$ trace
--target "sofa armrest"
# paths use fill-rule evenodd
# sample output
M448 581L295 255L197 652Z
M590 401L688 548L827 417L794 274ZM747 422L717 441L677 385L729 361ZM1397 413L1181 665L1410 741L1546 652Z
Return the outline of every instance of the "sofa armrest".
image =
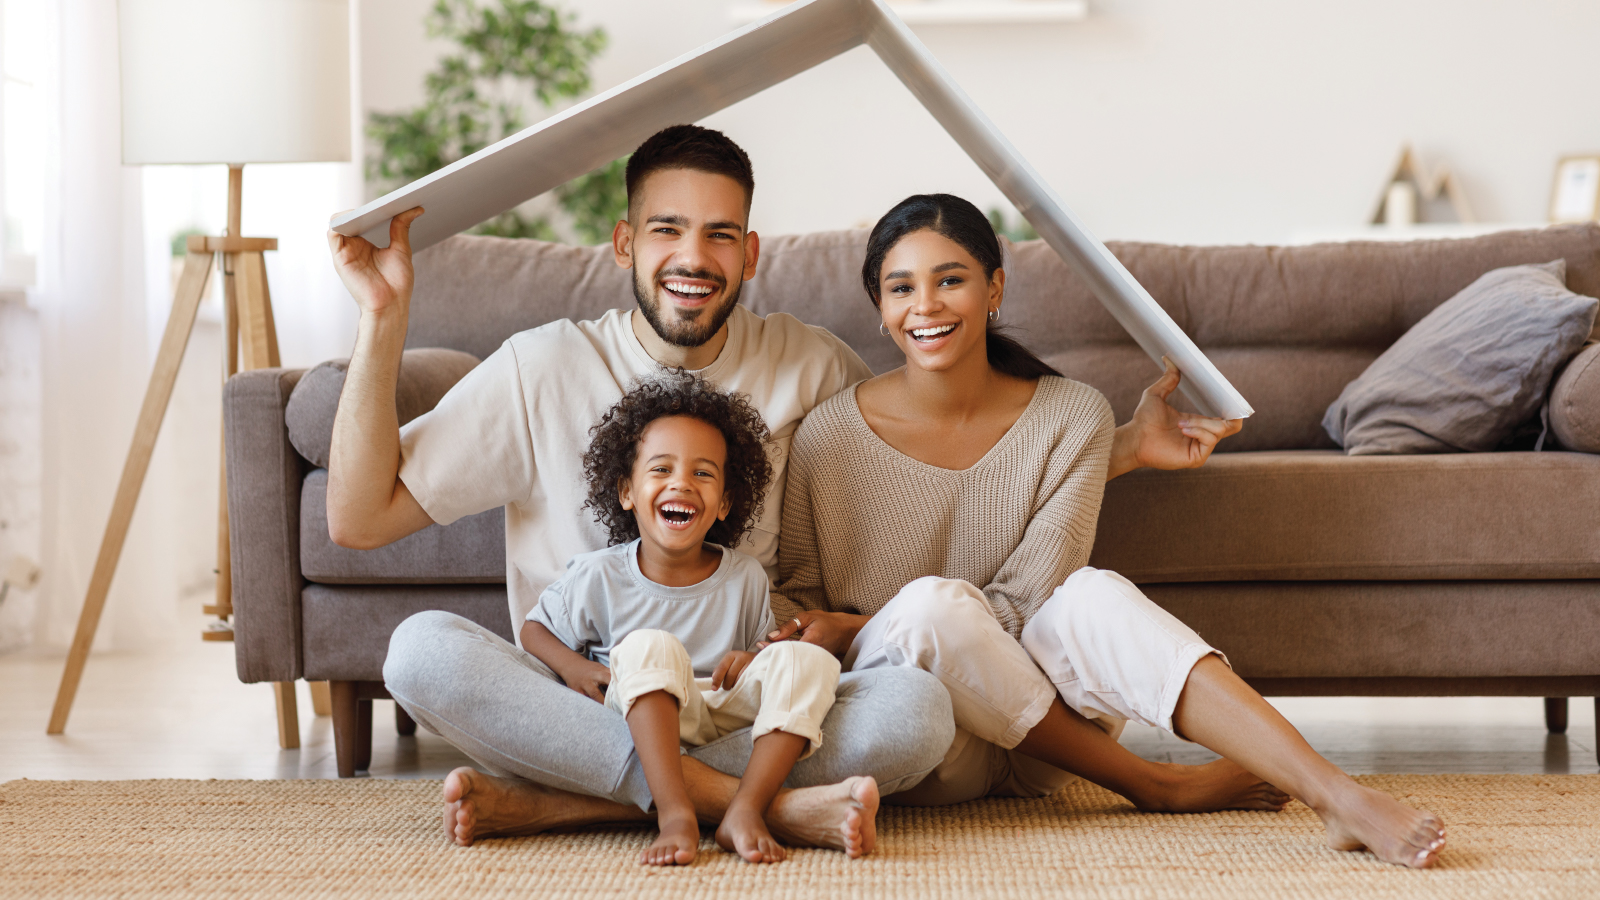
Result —
M303 586L299 555L300 500L303 462L290 443L284 414L290 395L304 371L277 368L242 372L227 380L223 397L233 608L237 673L242 682L297 680L302 674L301 593Z
M1561 447L1568 450L1600 454L1600 343L1592 343L1574 357L1556 379L1550 395L1550 427Z

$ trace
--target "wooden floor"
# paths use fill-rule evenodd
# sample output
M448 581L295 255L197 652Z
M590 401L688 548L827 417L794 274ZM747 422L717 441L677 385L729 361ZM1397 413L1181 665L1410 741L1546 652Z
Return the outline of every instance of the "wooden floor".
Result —
M334 778L336 774L330 719L313 717L308 690L301 684L301 749L287 752L278 749L271 687L240 684L235 677L232 644L202 643L197 637L139 653L111 653L91 657L66 735L51 737L44 733L65 656L23 651L0 655L0 779L251 778ZM1538 698L1273 698L1273 702L1325 756L1352 773L1597 773L1593 704L1588 698L1573 698L1567 735L1547 735ZM372 778L438 778L468 760L437 736L421 732L414 738L399 738L393 729L392 702L376 701ZM1191 763L1215 758L1205 750L1155 730L1130 724L1123 742L1148 759Z

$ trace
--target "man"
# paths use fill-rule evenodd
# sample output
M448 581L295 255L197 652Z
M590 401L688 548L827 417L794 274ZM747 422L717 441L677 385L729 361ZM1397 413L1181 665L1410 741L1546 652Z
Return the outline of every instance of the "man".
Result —
M641 144L628 165L629 218L616 224L612 242L618 265L632 270L637 310L614 310L591 322L558 321L513 336L447 394L435 410L399 429L395 409L395 388L412 284L408 231L420 208L391 221L391 247L380 251L362 238L329 234L336 268L361 309L361 321L334 428L327 496L332 540L355 549L381 546L428 526L500 506L506 509L508 597L517 626L574 554L604 548L607 535L583 508L582 454L590 426L636 381L668 367L692 370L720 387L749 395L774 435L775 476L761 522L742 548L775 574L785 455L792 432L810 408L871 373L852 350L827 332L778 313L763 319L738 305L740 288L756 272L760 238L747 227L754 178L745 152L717 131L674 125ZM458 768L445 783L445 827L455 841L601 822L648 820L650 794L623 718L564 685L537 659L465 619L438 611L415 615L394 632L384 678L396 700L423 726L447 738L493 774ZM941 761L954 736L948 694L934 677L918 670L894 668L843 674L819 751L796 766L789 783L809 786L781 793L768 812L774 833L790 843L871 852L878 795L910 788ZM702 821L720 822L751 749L747 731L690 751L683 764L691 798Z

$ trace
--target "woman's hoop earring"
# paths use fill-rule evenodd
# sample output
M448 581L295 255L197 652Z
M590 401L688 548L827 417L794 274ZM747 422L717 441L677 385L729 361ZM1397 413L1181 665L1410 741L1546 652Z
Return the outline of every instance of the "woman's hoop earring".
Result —
M998 317L998 309L990 309L987 315L988 321L992 323L996 322Z
M881 335L885 337L889 337L890 333L887 327L884 323L880 322L879 330Z

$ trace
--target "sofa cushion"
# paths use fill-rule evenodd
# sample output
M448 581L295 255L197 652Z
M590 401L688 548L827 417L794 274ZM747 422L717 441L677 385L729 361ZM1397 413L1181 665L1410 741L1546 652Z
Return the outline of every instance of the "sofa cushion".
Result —
M459 615L487 628L506 641L514 641L505 587L499 586L329 586L312 584L305 587L301 599L305 638L304 669L307 680L382 681L384 663L393 631L409 616L428 610L442 610Z
M298 453L315 466L324 468L328 465L332 431L349 359L337 359L322 363L305 373L291 395L285 411L285 420L291 442ZM425 348L404 351L396 386L396 409L401 426L432 409L446 392L479 362L478 358L464 352L441 348Z
M1224 653L1235 671L1243 678L1488 678L1596 675L1600 670L1600 582L1570 581L1502 581L1400 582L1388 581L1211 583L1150 585L1147 595Z
M1336 451L1272 451L1246 454L1215 454L1204 468L1169 472L1138 470L1108 483L1090 564L1119 572L1137 583L1302 580L1557 579L1600 578L1600 530L1593 526L1600 504L1600 455L1559 452L1347 457Z
M1556 379L1550 394L1549 425L1559 446L1567 450L1600 453L1600 343L1595 343L1579 352Z
M1600 295L1600 224L1581 224L1455 240L1338 243L1293 247L1196 247L1114 241L1107 246L1257 409L1243 432L1221 443L1220 451L1335 447L1320 425L1322 414L1340 391L1410 327L1482 274L1495 268L1565 259L1568 287L1582 295ZM610 247L578 248L532 241L457 235L418 253L407 347L452 347L484 357L514 332L560 318L593 318L608 309L634 306L628 272L615 266ZM1077 274L1040 240L1009 246L1007 297L1001 318L1023 342L1069 376L1102 390L1120 422L1129 419L1141 393L1161 372L1094 297ZM876 332L877 317L860 284L859 273L867 231L857 230L764 238L758 274L744 287L743 303L760 315L781 311L829 329L855 348L876 372L902 364L898 351Z
M1572 293L1564 285L1565 262L1557 260L1546 264L1508 267L1490 271L1426 316L1384 352L1329 407L1322 421L1330 436L1351 455L1488 451L1506 443L1521 425L1536 417L1548 394L1555 372L1582 347L1594 326L1599 300Z
M354 550L334 544L330 539L326 513L327 470L311 470L302 484L300 510L300 566L307 581L331 584L424 584L505 583L506 574L503 507L462 518L448 526L433 525L383 547L371 550Z

